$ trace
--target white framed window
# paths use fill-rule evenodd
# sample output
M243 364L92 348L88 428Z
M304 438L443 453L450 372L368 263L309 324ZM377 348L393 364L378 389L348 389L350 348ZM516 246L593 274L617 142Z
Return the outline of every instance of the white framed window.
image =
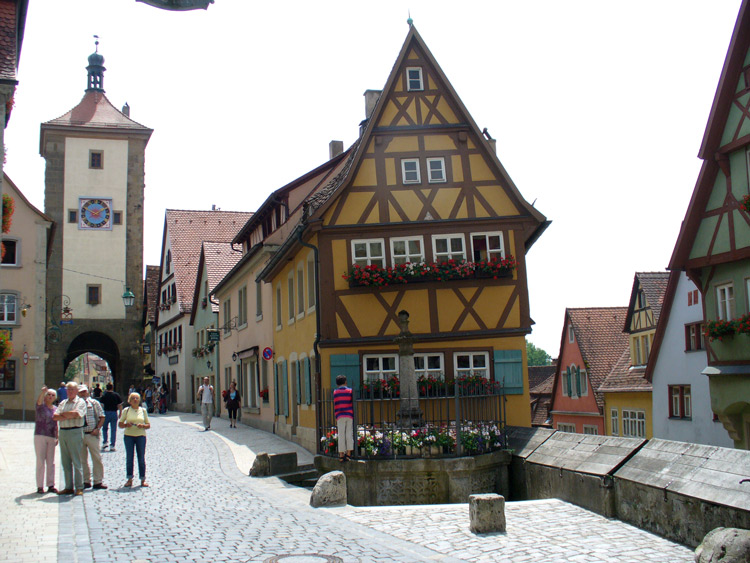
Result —
M370 239L366 240L352 240L352 251L353 263L360 266L377 265L375 266L385 267L384 243L384 239Z
M304 278L304 262L299 262L297 266L297 318L303 318L305 313L305 298L304 293L305 289Z
M643 364L640 365L647 365L650 353L650 335L646 334L641 337L641 346L643 357Z
M646 425L645 411L641 410L627 409L622 409L622 427L624 437L642 438L646 438L645 423Z
M314 253L310 253L307 258L307 280L308 302L308 313L314 310L316 306L316 301L317 297L316 288L315 265L315 257Z
M557 425L557 430L561 432L576 433L576 428L575 424L559 422Z
M490 375L489 366L489 356L488 352L458 352L454 354L454 372L456 377L464 377L479 376L489 380Z
M634 363L639 366L642 365L641 347L640 338L636 336L633 338L634 352Z
M571 324L569 324L568 327L568 342L570 343L574 343L575 341L575 337L574 330Z
M364 382L369 382L381 379L387 380L391 377L398 374L398 356L395 354L387 354L383 355L365 355L363 359L364 378Z
M256 282L256 321L260 321L263 317L262 290L262 282Z
M471 233L472 259L475 262L484 261L499 260L503 259L505 255L503 237L502 232L489 232L485 233Z
M434 258L435 262L442 262L451 260L460 261L466 260L466 256L464 244L464 234L451 234L449 235L432 235L432 241Z
M611 408L610 414L611 430L611 436L620 436L619 427L619 412L617 408Z
M282 325L282 291L280 282L277 285L275 294L276 298L276 329L281 331Z
M586 369L576 369L576 390L579 396L583 397L588 395L587 374Z
M445 160L442 156L437 158L426 158L428 177L428 183L445 183L447 180L445 162Z
M295 302L294 279L294 271L292 271L288 274L287 285L288 319L288 324L292 324L295 319Z
M415 264L424 262L423 237L398 237L390 239L391 250L391 254L393 265L409 263Z
M597 435L599 434L597 426L584 424L583 427L583 434L593 435Z
M419 163L419 159L401 159L402 179L403 184L417 184L421 182L421 179Z
M226 337L231 334L231 299L227 298L223 304L224 336Z
M4 254L0 262L4 266L21 266L20 247L20 240L15 239L3 238L2 243L4 247Z
M732 320L734 317L734 290L732 282L727 284L723 284L716 287L717 303L717 308L718 318L721 320Z
M692 410L691 389L691 385L668 385L670 400L669 417L673 418L688 419L692 418Z
M17 320L17 295L10 293L0 293L0 323L7 324L15 324Z
M406 71L407 91L424 91L422 67L407 67Z
M415 374L418 379L421 376L430 376L443 378L444 374L444 357L442 353L414 353L414 362Z
M238 319L237 323L239 327L247 325L247 286L242 286L238 291Z

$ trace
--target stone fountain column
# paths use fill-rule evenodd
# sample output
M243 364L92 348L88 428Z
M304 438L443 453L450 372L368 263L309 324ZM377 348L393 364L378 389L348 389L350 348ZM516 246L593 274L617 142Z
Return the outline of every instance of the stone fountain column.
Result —
M397 421L401 427L423 426L423 414L420 408L417 381L414 369L414 357L413 343L415 339L408 328L409 320L409 313L404 310L398 312L400 332L395 341L399 347L399 369L400 391L400 408L397 414Z

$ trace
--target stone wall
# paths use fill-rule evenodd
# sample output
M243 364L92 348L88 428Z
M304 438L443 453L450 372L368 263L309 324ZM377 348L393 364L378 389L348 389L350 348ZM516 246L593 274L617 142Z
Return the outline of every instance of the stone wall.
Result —
M497 493L505 496L509 495L508 478L508 468L512 455L505 450L474 457L377 460L355 460L342 464L335 458L315 456L315 468L322 474L337 470L343 471L346 475L348 503L355 506L371 506L458 503L466 503L470 494L481 493Z
M513 472L519 468L523 471L524 489L511 491L513 500L559 498L608 517L614 517L682 544L695 547L709 531L720 526L750 529L750 452L746 451L655 439L648 441L623 438L552 432L542 429L523 429L516 433L511 429L510 445L514 448ZM517 474L509 479L513 483L520 481Z

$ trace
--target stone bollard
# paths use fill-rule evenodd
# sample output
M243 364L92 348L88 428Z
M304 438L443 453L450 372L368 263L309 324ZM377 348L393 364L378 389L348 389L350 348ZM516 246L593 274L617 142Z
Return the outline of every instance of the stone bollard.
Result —
M718 527L714 529L705 536L702 542L695 550L695 563L712 563L721 561L723 563L745 563L750 561L750 530Z
M263 477L271 475L270 468L270 456L266 453L259 453L256 457L250 470L249 475L253 477Z
M504 496L492 493L487 494L475 494L469 496L470 522L470 530L474 533L481 533L502 532L506 532L506 522L504 510L505 506L505 501Z
M310 505L315 508L326 506L339 506L347 504L347 499L346 476L342 471L332 471L320 477L313 490L310 500Z

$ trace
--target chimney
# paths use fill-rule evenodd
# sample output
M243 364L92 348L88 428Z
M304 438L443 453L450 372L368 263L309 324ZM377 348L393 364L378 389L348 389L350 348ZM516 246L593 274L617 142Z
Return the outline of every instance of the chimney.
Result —
M343 141L333 140L329 142L329 159L332 159L339 155L343 153Z
M126 102L124 106L122 108L122 112L125 116L129 117L130 115L130 107L127 102Z
M365 108L366 112L365 119L369 119L382 92L382 90L369 90L369 89L364 92L365 102Z

